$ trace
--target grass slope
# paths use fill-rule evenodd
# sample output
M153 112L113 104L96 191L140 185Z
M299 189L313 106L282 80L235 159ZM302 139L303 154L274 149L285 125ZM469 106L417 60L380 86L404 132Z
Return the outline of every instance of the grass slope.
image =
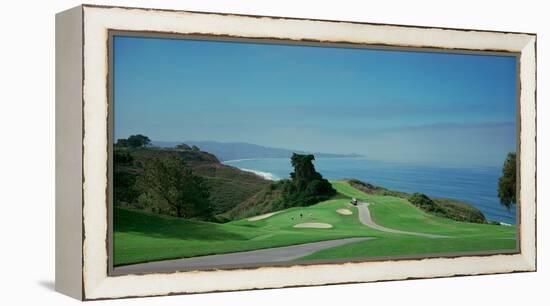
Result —
M317 252L301 259L321 259L352 258L374 256L390 256L497 250L513 250L516 246L516 228L503 226L459 222L434 216L426 213L399 197L376 195L368 195L352 187L346 182L331 182L340 194L333 199L308 207L287 209L269 218L257 221L250 221L243 219L221 224L184 220L125 209L115 209L114 233L115 237L115 265L120 265L158 260L242 251L342 238L365 236L372 236L378 239L349 244ZM348 203L351 196L372 204L369 208L374 221L381 225L392 228L409 231L447 235L453 238L434 239L407 235L380 232L365 226L359 222L356 208ZM297 229L292 226L305 222L319 222L333 224L333 229ZM345 216L336 212L340 207L352 210L353 214Z
M306 209L294 208L286 210L267 219L256 221L241 220L222 224L187 220L151 214L140 211L120 208L115 209L114 246L114 257L115 265L120 265L159 260L215 254L243 251L343 238L375 235L375 231L364 227L359 222L356 214L349 216L338 215L335 210L347 205L348 200L338 199L324 202ZM297 229L292 226L304 222L327 222L333 225L333 229Z
M239 204L245 201L259 192L269 185L270 181L264 179L252 173L241 170L237 168L221 164L215 156L207 152L202 151L182 150L171 148L151 148L116 148L117 152L128 153L133 157L134 161L129 164L115 164L114 170L115 180L122 178L129 175L137 175L143 171L142 166L148 160L154 158L160 158L179 157L183 159L187 166L191 168L193 173L203 178L210 189L210 200L214 207L214 214L218 215L230 210ZM135 203L124 203L123 207L132 208L144 209ZM116 185L115 192L124 188L120 185L120 179Z
M354 243L320 251L302 258L302 260L352 258L379 256L395 256L466 252L489 251L511 251L516 249L516 227L460 222L434 216L426 213L401 198L390 196L368 195L359 191L344 182L333 182L333 186L337 189L339 193L371 203L369 207L373 220L380 225L401 230L444 235L450 236L450 238L435 239L406 235L388 235L380 239Z

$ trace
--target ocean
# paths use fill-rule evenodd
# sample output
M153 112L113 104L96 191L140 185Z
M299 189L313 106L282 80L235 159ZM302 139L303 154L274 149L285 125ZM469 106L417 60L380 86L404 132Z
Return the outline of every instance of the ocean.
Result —
M500 204L497 194L497 184L501 171L500 167L447 167L398 162L377 161L360 158L319 158L314 161L316 170L329 180L352 178L397 191L411 192L420 192L433 197L442 197L460 200L469 203L482 211L488 220L511 224L516 224L516 211L514 206L510 211ZM248 159L224 161L224 163L247 171L253 172L268 179L273 180L288 178L292 169L289 158L266 158L264 159Z

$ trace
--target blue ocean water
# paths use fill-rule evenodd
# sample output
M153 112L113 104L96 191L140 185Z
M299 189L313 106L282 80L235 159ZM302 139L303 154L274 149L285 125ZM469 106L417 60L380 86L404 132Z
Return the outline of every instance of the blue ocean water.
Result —
M509 211L500 204L497 194L497 182L502 170L498 167L445 167L396 162L375 161L359 158L317 158L315 162L315 167L325 178L334 179L354 178L393 190L408 192L420 192L435 197L442 197L461 200L475 206L483 212L488 220L497 221L510 224L516 224L516 212L515 207ZM266 158L264 159L252 159L225 161L224 163L241 169L255 172L269 179L275 179L288 178L292 169L288 158Z

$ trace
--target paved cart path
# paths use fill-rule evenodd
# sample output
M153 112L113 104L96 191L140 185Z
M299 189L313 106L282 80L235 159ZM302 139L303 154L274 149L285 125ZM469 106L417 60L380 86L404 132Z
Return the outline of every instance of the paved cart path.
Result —
M189 270L195 268L211 268L228 267L240 265L261 264L284 262L291 261L318 251L355 242L373 239L372 237L356 237L354 238L348 238L324 241L288 246L233 253L203 256L170 260L159 261L146 263L129 265L118 267L114 270L116 274L125 274L155 272L168 272L180 270Z
M447 236L415 232L405 231L388 228L380 225L374 222L370 214L368 207L371 204L363 202L358 202L357 205L359 217L360 222L367 226L380 231L399 234L403 234L421 236L431 238L450 238Z

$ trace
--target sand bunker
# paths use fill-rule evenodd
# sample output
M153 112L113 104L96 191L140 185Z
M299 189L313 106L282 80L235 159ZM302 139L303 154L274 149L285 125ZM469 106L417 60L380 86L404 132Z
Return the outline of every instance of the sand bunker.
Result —
M274 215L280 212L270 212L272 213L268 213L252 217L247 219L249 221L256 221L260 220L265 219Z
M330 224L326 223L317 223L311 222L313 223L303 223L297 224L292 227L297 228L314 228L325 229L334 227Z
M337 209L336 212L342 215L351 215L354 213L351 210L347 209Z

